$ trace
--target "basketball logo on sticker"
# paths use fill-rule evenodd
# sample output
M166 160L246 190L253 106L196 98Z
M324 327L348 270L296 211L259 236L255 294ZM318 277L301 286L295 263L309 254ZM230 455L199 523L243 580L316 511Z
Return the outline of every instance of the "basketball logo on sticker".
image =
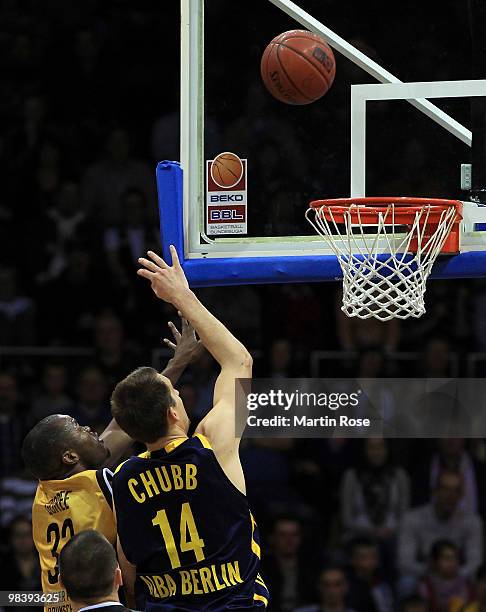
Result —
M236 186L240 181L243 175L244 169L242 161L236 154L229 152L223 152L216 156L214 160L211 163L210 171L212 179L217 186L224 189L229 189Z

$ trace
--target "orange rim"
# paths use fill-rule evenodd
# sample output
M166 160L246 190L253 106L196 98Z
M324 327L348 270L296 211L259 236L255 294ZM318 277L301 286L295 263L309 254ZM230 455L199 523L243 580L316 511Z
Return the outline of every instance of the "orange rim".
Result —
M378 222L379 216L387 206L394 205L394 214L385 219L385 223L398 225L411 223L415 218L416 213L427 207L427 218L429 223L438 222L443 212L452 207L456 208L456 213L459 219L462 218L462 203L457 200L452 200L433 198L403 197L366 197L364 198L348 198L317 200L310 202L309 206L330 221L339 223L344 221L344 215L351 215L353 220L364 221L369 223Z

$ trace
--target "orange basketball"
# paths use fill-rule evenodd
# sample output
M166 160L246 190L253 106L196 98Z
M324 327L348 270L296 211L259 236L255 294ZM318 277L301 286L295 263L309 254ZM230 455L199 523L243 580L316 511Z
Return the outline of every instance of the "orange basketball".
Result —
M277 99L288 104L297 105L305 105L315 101L323 96L330 88L334 80L336 67L334 55L330 47L321 37L306 30L292 30L283 33L273 39L264 51L261 62L261 75L264 83L269 92Z
M230 188L236 186L241 179L243 174L243 164L239 157L233 153L229 152L225 152L218 155L212 162L210 171L212 179L216 185L222 188Z

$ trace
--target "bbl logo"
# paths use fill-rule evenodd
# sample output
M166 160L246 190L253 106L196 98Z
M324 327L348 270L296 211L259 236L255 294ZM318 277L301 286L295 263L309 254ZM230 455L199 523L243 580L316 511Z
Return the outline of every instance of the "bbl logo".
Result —
M206 207L207 235L231 235L247 233L247 160L231 152L222 152L212 160L206 162Z

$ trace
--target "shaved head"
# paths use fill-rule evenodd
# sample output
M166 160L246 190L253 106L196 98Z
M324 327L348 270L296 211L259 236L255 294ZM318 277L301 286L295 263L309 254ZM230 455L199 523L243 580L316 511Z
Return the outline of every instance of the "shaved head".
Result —
M109 452L95 434L88 428L83 428L71 416L58 414L48 416L35 425L25 438L22 447L22 458L28 470L37 478L41 480L61 479L71 472L79 462L82 469L93 469L101 466L109 456ZM66 453L71 453L69 462L66 457Z

